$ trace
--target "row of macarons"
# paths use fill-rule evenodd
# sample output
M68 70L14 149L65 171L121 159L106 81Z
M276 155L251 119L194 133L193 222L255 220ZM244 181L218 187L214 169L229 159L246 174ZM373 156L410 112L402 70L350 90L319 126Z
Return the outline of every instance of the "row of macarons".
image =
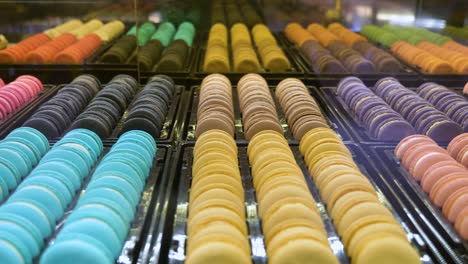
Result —
M387 24L381 27L370 25L365 26L361 29L361 33L373 41L377 42L391 49L393 53L409 64L417 66L427 73L434 74L444 74L453 73L466 74L468 71L468 47L454 41L449 37L432 32L422 28L394 26Z
M257 24L263 22L263 20L255 8L250 1L246 0L230 0L226 1L211 1L211 25L218 23L226 24L231 26L237 23L245 23L247 26L252 27Z
M0 122L6 119L22 107L28 104L33 98L37 97L39 93L43 90L43 85L41 81L35 77L30 75L23 75L18 77L15 81L5 84L0 78Z
M71 20L56 27L29 37L5 49L0 51L0 62L5 63L47 63L74 64L81 63L98 49L102 44L112 40L121 34L126 27L122 22L117 20L104 24L97 19L93 19L84 24L79 20Z
M273 130L279 133L284 134L278 115L275 101L265 79L257 74L247 74L240 79L237 85L237 96L242 117L245 138L250 139L258 132L264 130ZM235 114L233 100L232 85L228 78L220 74L210 74L202 81L198 98L196 137L211 129L220 129L234 137L235 133ZM308 92L307 88L299 79L287 78L280 82L275 89L275 95L280 105L283 110L293 136L298 140L309 130L318 127L329 127L328 121L321 111L320 107L316 101Z
M399 159L402 165L420 185L420 186L428 195L437 208L439 207L450 223L454 224L456 230L464 240L468 239L468 142L468 134L464 133L456 137L451 141L446 149L441 147L429 137L422 135L414 135L404 138L397 146L394 151L395 156Z
M175 86L172 79L164 75L158 75L151 77L145 87L141 90L136 79L128 75L116 75L109 83L103 87L98 79L91 75L80 75L69 84L61 88L56 95L39 107L22 126L36 128L49 138L56 138L63 134L66 129L85 128L95 132L102 138L109 137L122 118L123 112L128 111L122 126L121 133L134 129L138 129L146 131L156 138L159 136L175 92Z
M398 141L407 136L418 133L426 135L437 141L447 142L468 129L468 114L465 110L468 103L464 97L436 83L426 83L422 85L415 91L406 88L395 79L391 77L380 79L371 90L361 80L355 77L347 77L338 84L337 92L340 97L354 114L358 122L364 126L371 137L380 140Z
M208 39L203 65L204 72L213 72L222 73L231 71L230 55L229 50L232 49L232 71L237 72L259 72L263 69L272 72L285 72L291 69L291 64L288 58L277 42L270 30L263 24L257 24L252 28L253 46L249 29L245 24L237 23L231 27L229 36L227 28L224 24L217 23L211 27ZM261 65L258 59L256 50L261 60ZM227 39L230 35L230 43Z
M284 30L288 40L297 46L314 71L320 73L344 73L348 72L355 73L400 72L403 70L402 65L392 55L368 42L366 38L351 31L338 23L332 23L326 28L316 23L308 25L307 30L297 23L289 23Z
M86 178L100 157L103 150L102 142L96 134L88 130L82 129L73 130L68 133L49 150L48 142L40 132L29 128L20 128L15 130L4 140L10 150L9 157L22 156L24 162L6 163L2 159L2 165L6 165L11 171L29 169L28 174L0 207L0 217L2 221L0 243L0 254L6 263L31 263L44 249L44 241L50 238L55 231L56 224L62 221L65 212L80 190ZM40 259L40 263L61 263L67 259L85 262L98 258L101 263L113 263L121 249L133 217L156 152L156 145L151 136L141 131L132 131L123 135L96 167L83 195L79 199L71 214L67 216L59 233L54 235L54 242L47 246ZM21 165L38 162L34 169ZM39 155L38 159L25 159L33 155Z
M185 21L178 26L177 31L174 24L170 22L163 22L157 26L149 22L144 23L138 27L134 26L108 50L101 56L100 61L108 63L125 63L131 58L137 46L141 47L136 55L141 70L150 71L156 67L156 71L177 71L182 70L183 66L192 46L196 31L192 23Z

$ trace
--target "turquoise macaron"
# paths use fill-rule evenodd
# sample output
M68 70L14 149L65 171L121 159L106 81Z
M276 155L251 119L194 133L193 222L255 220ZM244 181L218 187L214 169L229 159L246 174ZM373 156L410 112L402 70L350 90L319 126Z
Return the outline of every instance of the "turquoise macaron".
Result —
M38 163L33 163L27 152L27 150L19 145L14 143L15 142L1 142L0 145L0 150L4 149L13 151L18 155L19 155L26 165L27 167L26 172L27 170L26 174L30 172L32 170L33 166L37 164Z
M45 251L41 256L39 263L42 264L88 264L92 263L107 264L114 264L115 262L111 253L103 243L91 236L79 233L74 233L60 234L60 232L55 241Z
M111 152L118 151L128 151L129 153L138 152L143 158L146 164L151 164L150 166L153 164L154 154L153 154L145 148L139 145L129 142L122 142L120 143L116 143L112 149L111 148Z
M68 162L62 160L57 160L55 161L49 161L38 166L31 172L28 178L39 175L40 176L49 175L59 179L65 183L70 188L71 183L71 189L73 193L80 188L81 188L82 180L80 175L73 165Z
M133 130L125 133L120 136L117 142L118 143L128 142L132 142L137 144L143 147L148 149L149 153L155 153L157 149L156 142L152 136L146 132L138 130Z
M8 190L11 190L15 188L19 182L20 178L18 174L14 170L11 166L13 166L13 164L12 164L9 166L1 162L1 159L0 162L0 174L2 179L6 184L8 188Z
M0 202L1 202L7 197L9 193L9 189L7 184L5 180L1 177L0 178Z
M83 218L65 224L60 233L62 235L69 233L78 233L88 235L100 241L104 245L108 248L114 259L118 256L121 250L123 241L120 241L118 236L116 232L106 222L96 218Z
M121 160L112 160L101 163L98 166L95 171L96 174L103 172L121 171L130 174L136 180L141 181L143 185L144 184L146 175L143 175L142 171L133 164L129 162L121 162Z
M102 152L104 148L103 145L102 141L98 135L92 131L87 129L74 129L67 133L63 138L63 139L74 138L81 138L88 142L94 142L94 143L97 147L98 150L99 148L99 152Z
M92 205L101 205L106 206L110 208L120 216L124 221L126 223L129 225L133 219L133 216L131 212L127 211L122 208L122 205L118 204L115 200L112 200L106 197L93 196L89 196L83 195L78 202L77 206L74 208L77 209L81 207L81 206Z
M41 172L34 173L29 175L22 183L35 184L39 184L39 185L43 184L46 186L51 186L52 189L57 190L57 192L64 204L70 203L76 192L74 190L72 182L68 180L64 174L60 172L50 171L45 174Z
M127 153L120 153L112 151L105 156L101 162L101 164L104 164L110 162L118 162L127 164L131 165L134 169L138 171L139 175L142 175L144 179L148 176L149 172L149 169L145 164L143 160L139 160L137 157Z
M70 138L63 139L58 142L54 145L54 148L62 146L69 146L77 148L81 150L88 155L93 162L97 162L96 161L99 156L101 152L97 145L94 144L94 141L90 142L86 142L86 141L80 138L68 137Z
M87 185L86 191L94 189L105 188L109 188L113 189L117 191L121 194L130 202L133 207L136 207L138 203L140 197L139 193L135 190L133 186L124 179L115 176L109 177L101 177L97 179L93 178L91 182Z
M11 166L8 167L12 167L16 168L19 173L20 178L22 178L27 175L30 171L28 164L24 157L19 154L15 151L10 149L4 148L0 148L0 162L5 163L7 162L4 160L7 160Z
M7 137L1 142L14 142L23 144L27 146L34 154L35 160L37 160L36 165L39 160L40 160L43 155L43 154L39 148L37 146L26 139L25 138L13 137Z
M124 195L113 189L109 188L98 188L100 189L96 189L86 190L83 196L81 197L98 197L112 200L116 202L120 207L122 211L129 215L129 220L131 221L134 217L136 209L125 197Z
M130 174L120 171L105 171L98 173L94 173L92 177L92 180L96 180L102 177L117 177L125 180L133 186L137 193L141 193L143 190L144 186L144 182L142 182L139 178L138 180Z
M110 226L111 226L118 236L120 241L124 241L127 235L129 228L128 224L125 224L124 220L115 212L110 208L106 206L102 205L96 205L90 204L92 205L85 205L73 211L73 212L66 220L65 224L67 224L81 219L88 218L96 218L105 222Z
M28 243L33 243L38 245L39 249L41 249L44 245L44 240L41 234L39 229L28 219L19 215L13 213L1 212L0 215L0 221L8 221L13 222L25 229L32 237L33 239ZM30 246L33 247L35 246Z
M32 254L27 247L24 242L19 239L16 234L12 234L8 232L0 232L0 258L1 262L7 264L28 264L32 263L32 258L33 258Z
M26 144L16 141L11 140L7 141L5 140L0 142L0 147L5 147L16 150L16 151L21 153L29 159L27 160L31 163L31 167L36 165L39 161L40 157L38 158L36 154L32 148L31 148Z
M55 224L53 221L54 218L49 210L40 204L34 201L29 200L25 201L21 200L22 201L16 201L10 202L8 201L0 207L0 212L4 212L9 213L16 214L25 218L26 218L34 225L39 229L43 238L47 237L51 234Z
M28 200L32 200L48 208L54 217L53 219L54 223L60 219L63 215L65 207L66 206L56 191L50 190L53 188L48 188L43 185L32 185L26 184L22 188L17 190L12 194L8 200L10 202Z
M15 234L18 239L22 241L31 253L34 256L38 255L41 249L39 245L35 240L35 239L31 233L29 233L27 229L26 229L22 226L14 221L8 220L0 219L0 224L2 231L3 232L7 232L11 234Z
M42 158L40 164L52 160L61 160L71 162L74 166L79 172L82 179L87 176L90 169L91 169L91 165L81 153L77 151L73 148L67 147L59 147L51 150Z
M42 156L51 148L47 139L42 133L35 129L27 127L21 127L12 131L7 137L9 139L15 138L19 138L24 139L30 142L34 145L39 149L41 154L40 156Z

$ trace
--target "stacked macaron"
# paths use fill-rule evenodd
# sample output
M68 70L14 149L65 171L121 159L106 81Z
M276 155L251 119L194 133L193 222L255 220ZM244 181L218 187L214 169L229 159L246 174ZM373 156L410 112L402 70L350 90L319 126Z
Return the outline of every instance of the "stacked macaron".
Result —
M121 136L96 168L86 189L81 196L72 213L66 218L65 223L52 244L48 246L42 255L39 263L46 264L64 263L71 259L75 263L114 263L120 253L135 214L146 180L149 175L157 149L155 142L151 136L141 131L131 131Z
M443 34L458 40L467 42L466 41L468 40L468 28L466 27L459 27L448 25L446 25L444 29L442 31Z
M331 249L322 219L311 194L303 174L296 161L287 141L282 134L275 131L262 131L254 136L249 143L247 151L252 173L253 181L258 204L258 214L262 222L263 233L265 240L268 263L287 263L293 259L298 263L307 263L314 259L313 263L339 263Z
M0 175L0 203L7 198L10 192L14 190L29 173L39 162L42 157L49 149L49 143L43 134L36 130L27 128L19 128L14 130L4 139L0 143Z
M291 68L291 64L282 49L278 45L275 38L272 34L268 27L263 24L256 24L252 29L252 33L255 44L262 61L263 68L271 72L285 72Z
M425 40L433 43L437 45L441 45L446 42L451 41L451 37L444 36L434 32L429 31L423 28L414 27L410 26L398 26L387 24L385 24L382 28L397 35L400 39L405 41L413 45L416 45Z
M150 71L153 67L160 59L164 49L167 47L172 40L176 30L175 26L170 22L165 22L160 24L158 28L149 41L139 49L137 56L140 70L145 71Z
M430 42L422 41L416 46L419 48L428 52L435 55L435 56L448 62L457 73L468 74L468 55L464 55L464 54L450 49L441 47Z
M199 98L197 113L197 118L196 137L198 137L208 130L217 129L224 131L233 137L234 135L234 111L231 82L224 75L216 74L211 74L204 78L201 84L198 98Z
M272 130L277 132L283 134L283 129L280 123L276 110L276 106L266 81L259 74L246 74L239 81L237 87L238 96L242 118L244 135L247 140L249 140L257 133L264 130Z
M126 62L131 55L135 49L137 45L137 39L135 35L129 35L127 34L119 39L112 47L101 56L100 61L107 63L122 63Z
M108 23L107 23L92 33L96 35L101 39L102 42L108 42L114 39L123 33L125 29L125 26L123 22L119 20L115 20Z
M447 150L449 154L461 164L468 168L468 135L467 133L463 133L452 140L448 146Z
M442 45L442 47L462 53L466 56L468 56L468 47L466 46L453 41L448 41Z
M428 73L435 74L447 74L455 72L454 68L450 65L450 63L424 50L414 46L406 42L402 41L398 41L393 44L391 48L392 52L405 61L410 64L415 65L420 68L424 71Z
M0 87L0 121L2 121L8 117L11 114L15 112L20 108L28 103L34 98L43 90L43 86L40 80L33 76L29 75L21 75L14 81L5 85L5 84Z
M300 24L292 22L287 25L284 30L285 34L289 41L290 41L299 47L301 47L305 42L310 41L317 41L317 39L309 32L303 28Z
M79 64L83 63L85 59L92 55L101 45L102 41L98 35L94 34L88 34L83 38L79 41L66 48L58 53L56 53L53 59L54 62L60 64Z
M58 37L53 40L46 43L42 45L36 49L26 54L25 58L25 62L30 63L35 63L40 64L49 63L53 62L54 55L70 46L76 42L77 42L77 38L72 34L68 33L64 33Z
M339 23L335 22L328 25L327 29L337 36L346 44L350 46L352 46L358 42L367 42L367 39L361 35L360 35L349 30Z
M95 31L102 27L104 25L103 22L97 19L92 19L90 20L84 24L70 31L66 31L69 33L74 35L78 40Z
M190 53L190 50L192 46L195 35L195 28L193 24L187 21L185 21L179 25L177 32L175 34L174 39L164 52L162 57L158 64L155 66L155 70L164 72L175 71L179 71L183 69L186 60Z
M376 192L367 177L362 174L353 159L352 154L333 130L326 128L317 128L308 132L302 139L299 147L314 182L318 188L322 199L327 204L326 208L343 243L346 251L352 263L420 263L420 256L408 241L406 234L394 217L391 211L380 202ZM294 215L293 211L290 215Z
M218 23L213 25L210 29L206 50L203 67L203 71L208 72L216 72L221 73L230 71L230 65L228 45L228 34L226 26L223 24Z
M407 121L413 125L417 133L428 136L437 141L448 142L463 131L460 125L453 121L443 113L435 108L434 106L424 99L420 97L417 93L408 89L399 83L396 79L390 77L379 80L373 88L376 94L387 102L393 109L401 114Z
M313 23L308 25L307 30L308 31L319 41L321 45L327 48L333 42L339 41L339 38L321 25L316 23Z
M318 104L314 98L310 95L308 90L304 84L298 79L288 78L281 81L276 88L275 94L282 108L291 131L296 140L300 140L305 133L314 128L321 127L329 127L326 119L323 115Z
M185 263L189 264L202 263L233 263L246 264L252 262L246 222L246 214L244 204L244 193L237 156L238 150L235 142L231 135L223 131L214 129L203 133L197 140L193 152L192 175L188 211L188 215L186 231L187 237L186 258Z
M354 114L356 118L366 129L369 135L374 138L380 140L398 141L408 136L417 133L414 129L400 114L395 111L380 97L376 95L359 79L355 77L348 77L340 81L337 88L337 92L340 97ZM399 97L392 101L395 105L404 100L404 96L403 98L393 95L392 98ZM399 109L405 105L398 105L397 111L402 111Z
M369 74L376 73L377 69L373 62L367 59L359 52L346 45L346 44L340 41L334 41L327 46L331 54L340 60L349 72L357 74L358 73L367 73Z
M36 129L49 138L55 138L60 136L70 125L73 121L99 91L101 87L99 80L95 77L91 75L81 75L73 80L70 84L66 85L59 90L56 95L39 107L34 113L23 125L25 127L30 127Z
M464 239L468 239L468 170L454 159L451 155L460 155L462 149L466 148L468 140L468 134L464 134L455 138L449 145L448 152L431 139L422 135L416 135L408 137L402 140L395 149L394 153L401 163L420 184L423 190L428 193L430 198L435 205L442 208L443 213L451 223L455 223L455 228ZM468 154L465 154L465 162L468 161Z
M115 127L138 89L138 83L134 78L128 75L122 74L114 77L95 97L80 115L74 121L71 126L72 129L77 128L86 128L96 133L102 138L108 137Z
M444 113L452 120L458 123L462 127L464 132L468 132L468 101L464 97L445 87L441 85L434 83L425 83L418 87L416 91L419 95L421 97L426 100L434 106L440 111Z
M355 43L352 47L355 50L361 53L365 59L372 61L376 67L378 72L387 73L396 73L402 71L402 66L397 59L387 52L379 48L368 42L360 41Z
M76 29L76 28L80 28L83 24L79 19L73 19L44 31L44 34L48 35L51 39L54 39L60 36L61 34L68 33Z
M140 130L148 133L155 138L160 137L160 132L165 123L167 113L168 113L171 102L176 92L174 82L170 77L163 75L157 75L150 78L142 90L136 95L134 100L127 110L127 115L122 128L122 132L126 132L132 130Z
M285 29L285 33L287 38L298 47L310 66L314 72L321 73L345 73L346 70L343 64L336 58L325 48L324 48L310 32L306 30L300 25L296 23L289 23ZM321 29L319 26L319 30Z
M3 263L32 263L33 258L39 254L47 238L54 232L57 221L63 218L65 210L69 205L97 160L102 150L102 143L98 137L89 130L71 131L49 151L44 155L39 164L16 189L5 203L0 206L0 218L2 223L0 227L0 258Z
M237 23L231 27L230 32L234 71L239 72L260 72L260 64L258 60L257 55L253 47L251 37L248 29L246 25L241 23Z
M74 44L63 50L55 55L54 60L55 63L68 64L78 64L83 63L83 61L94 53L101 45L103 43L109 42L119 36L125 30L125 25L121 21L115 20L107 23L91 33L86 35L80 40Z
M0 51L0 63L19 63L23 62L25 57L27 53L52 40L49 36L44 33L38 33L21 41L14 45L6 48Z
M135 25L135 30L137 29L136 36L137 34L138 40L138 46L140 46L140 47L146 44L150 39L156 31L156 27L153 23L149 22L146 22L137 28ZM130 32L133 32L131 29Z
M397 35L393 33L383 29L377 26L371 25L367 25L362 27L360 33L367 37L369 39L375 42L377 42L388 48L392 47L392 45L396 42L400 40L400 39Z

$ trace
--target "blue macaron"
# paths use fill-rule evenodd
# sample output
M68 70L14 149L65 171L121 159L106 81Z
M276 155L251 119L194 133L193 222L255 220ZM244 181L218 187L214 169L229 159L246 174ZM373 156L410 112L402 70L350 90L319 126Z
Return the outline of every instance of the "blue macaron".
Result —
M114 176L110 177L102 177L97 179L93 179L88 185L86 189L88 191L94 189L105 188L109 188L113 189L117 191L125 197L131 204L134 208L137 205L141 194L136 191L133 186L124 179Z
M6 184L8 188L8 190L11 190L15 188L19 182L20 179L18 174L16 174L12 167L13 165L9 166L1 162L1 158L0 161L0 174L2 179Z
M0 232L0 259L2 263L15 264L28 264L32 263L32 254L24 242L19 239L16 235L8 232Z
M10 149L4 148L0 148L0 162L5 164L6 163L11 167L16 169L18 171L18 175L22 178L26 176L30 171L30 169L28 169L28 164L24 157L19 154L15 151Z
M47 139L42 133L35 129L27 127L21 127L12 131L7 137L9 139L18 138L23 139L28 141L39 149L41 154L40 156L43 156L50 148L49 143Z
M48 208L54 217L54 223L60 219L63 215L66 204L63 203L63 197L62 199L55 189L55 192L50 186L46 187L42 185L25 184L22 188L15 191L10 197L8 201L11 202L16 201L29 200L33 200L39 203Z
M15 201L6 203L0 207L0 213L4 212L9 213L16 214L23 217L27 219L40 230L42 237L47 237L51 234L55 224L53 221L54 218L49 210L40 204L36 202L31 200L25 201Z
M32 171L28 178L38 175L42 176L45 175L50 175L51 177L55 177L60 179L69 187L71 186L72 191L74 192L80 188L82 183L81 177L79 173L71 163L63 160L53 160L42 164Z

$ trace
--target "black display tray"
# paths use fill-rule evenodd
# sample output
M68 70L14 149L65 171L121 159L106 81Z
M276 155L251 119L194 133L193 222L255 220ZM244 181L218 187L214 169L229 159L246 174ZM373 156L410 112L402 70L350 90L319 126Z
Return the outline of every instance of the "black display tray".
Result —
M178 162L174 164L166 195L166 205L162 213L161 222L163 233L153 234L153 236L161 237L160 241L161 251L154 251L150 263L160 263L167 264L183 263L185 258L185 245L187 237L185 232L187 216L188 196L190 192L193 143L187 143L180 146L176 155ZM369 163L368 158L357 144L347 142L347 146L351 151L354 158L363 173L368 177L375 187L381 202L390 209L407 234L410 241L420 254L422 263L433 263L433 259L437 259L438 250L434 248L428 251L425 234L420 235L419 230L412 225L412 216L408 215L406 207L402 210L399 198L386 195L380 188L380 182L376 181L372 176L375 172L373 165ZM267 263L260 220L257 215L255 192L252 185L252 181L245 144L238 143L239 159L239 164L245 195L246 214L249 233L249 239L252 249L252 257L253 263ZM341 263L350 263L344 251L342 243L335 231L332 221L326 212L326 206L321 199L304 162L297 145L292 144L291 146L297 162L300 166L323 219L331 247Z
M148 237L154 225L158 224L161 206L161 200L164 189L164 182L166 181L168 170L170 164L171 146L158 145L157 152L149 175L136 211L135 217L131 224L129 232L125 241L121 252L115 263L118 264L130 264L135 263L140 256L141 249L145 247L148 241ZM111 148L106 147L88 177L86 177L81 190L77 192L73 200L67 208L63 217L56 224L55 230L50 238L46 242L46 246L52 243L57 235L60 231L66 219L72 212L79 199L80 195L85 191L87 185L90 180L94 170L104 156ZM40 254L33 262L35 264L39 263Z
M321 87L319 91L319 95L324 102L328 110L326 110L334 115L337 120L341 121L342 125L348 128L355 137L357 141L378 144L387 144L398 143L398 141L392 141L378 140L370 135L365 127L356 117L354 113L346 104L336 93L336 87ZM459 94L462 94L460 88L449 88ZM448 142L438 142L444 144L448 144ZM407 89L415 90L415 88L409 88Z
M0 139L2 139L8 135L11 131L17 127L22 125L27 119L27 113L35 111L38 107L51 98L56 92L59 88L58 86L48 85L43 85L43 89L37 96L26 103L16 111L8 115L4 120L0 121Z
M190 101L185 117L184 127L182 136L183 140L190 141L195 141L195 130L197 122L198 95L200 87L198 86L193 86L190 91L188 97ZM325 106L325 102L319 98L317 89L314 87L308 87L309 93L313 97L314 97L319 104L325 117L326 117L331 128L334 129L343 141L353 141L350 132L338 123L336 119ZM237 90L237 86L233 85L233 98L235 121L235 134L234 138L240 143L247 143L243 131L242 119L240 111ZM275 86L270 86L271 95L276 105L276 108L281 125L285 132L284 134L290 143L299 143L294 138L290 130L284 113L274 93Z
M423 190L417 182L401 164L393 153L396 145L366 145L365 148L369 154L375 161L379 170L379 174L398 195L405 203L413 215L420 216L415 219L422 225L429 235L431 243L441 251L447 259L447 263L468 263L468 241L463 240L457 233L453 226L443 214L440 208L433 204L428 195Z
M159 144L172 144L175 140L178 123L177 124L179 113L182 108L182 102L184 99L184 86L176 85L176 92L170 104L169 110L167 114L165 122L158 138L156 139ZM21 126L34 114L38 107L49 100L57 93L59 89L66 85L61 85L53 90L53 92L49 93L47 97L33 107L29 108L27 111L23 111L11 125L7 128L0 130L0 138L4 137L13 129ZM128 113L126 109L120 120L109 137L101 139L103 142L111 144L116 142L121 132L121 129ZM48 138L52 142L56 142L71 129L69 128L64 131L60 137L56 138ZM140 85L140 89L144 88Z

